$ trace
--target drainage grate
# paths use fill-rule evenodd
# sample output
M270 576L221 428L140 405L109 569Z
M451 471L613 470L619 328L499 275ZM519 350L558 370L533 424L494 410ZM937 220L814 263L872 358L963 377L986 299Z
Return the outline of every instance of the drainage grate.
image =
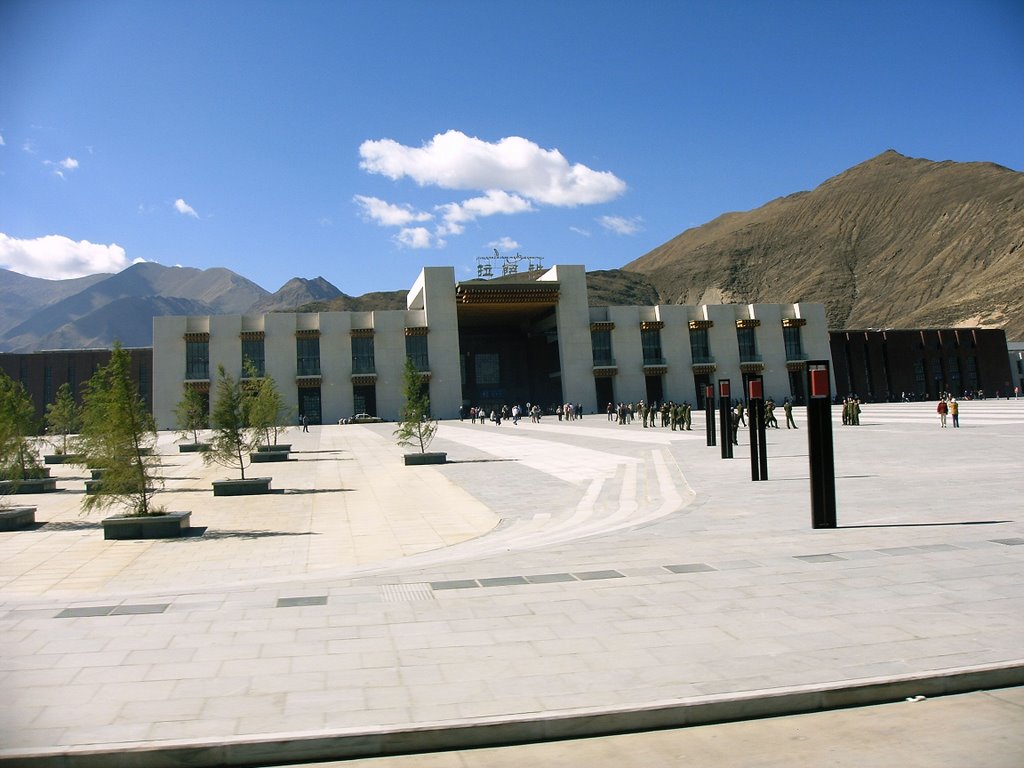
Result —
M410 583L406 584L386 584L381 586L382 598L384 602L394 603L420 601L435 599L430 585L426 583Z
M677 574L688 573L711 572L718 570L705 563L691 563L689 564L681 564L664 566L665 569Z
M829 562L844 561L848 559L834 554L827 554L819 554L799 556L794 556L794 558L807 562L814 563Z
M601 571L595 571L575 573L573 575L580 580L596 580L607 579L624 578L623 574L615 570L605 570Z
M89 606L65 609L57 614L55 618L95 617L113 615L135 615L163 613L169 606L169 604L143 604L138 605Z
M326 605L327 601L327 595L315 596L293 597L279 598L275 606L279 608L290 607L317 606Z

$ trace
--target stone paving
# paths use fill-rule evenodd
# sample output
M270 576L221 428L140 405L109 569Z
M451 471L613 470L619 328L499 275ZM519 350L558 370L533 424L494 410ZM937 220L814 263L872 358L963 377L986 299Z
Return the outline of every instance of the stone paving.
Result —
M979 668L1021 670L1024 657L1024 474L1020 455L1024 401L963 402L960 429L940 429L933 404L867 405L859 427L834 426L839 529L811 530L806 430L769 430L769 481L752 484L745 432L731 461L706 445L702 418L690 433L611 424L601 414L576 421L489 425L444 421L434 448L449 452L446 466L403 467L388 424L313 427L289 432L294 461L253 466L249 473L274 477L269 497L212 497L209 481L230 475L190 454L174 454L173 435L161 436L164 505L193 511L191 535L178 541L104 542L97 521L77 512L85 486L81 470L55 466L60 492L23 498L38 507L36 529L0 534L0 760L13 764L49 757L129 756L123 764L140 764L144 752L173 763L175 751L196 747L183 764L227 762L218 745L267 741L267 761L324 755L281 746L326 739L345 756L376 753L381 735L432 731L435 745L472 740L475 727L521 725L513 738L544 737L546 722L607 714L657 711L741 697L747 702L786 692L902 680L919 681Z

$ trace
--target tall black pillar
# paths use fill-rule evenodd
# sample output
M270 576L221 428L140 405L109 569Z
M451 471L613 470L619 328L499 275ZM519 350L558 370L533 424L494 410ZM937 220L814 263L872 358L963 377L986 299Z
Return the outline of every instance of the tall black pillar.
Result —
M834 455L831 416L830 365L828 360L807 362L806 382L808 395L807 418L810 471L810 485L813 528L837 528L836 509Z
M705 388L705 405L706 427L706 442L707 446L716 446L715 410L714 387L708 384Z
M765 411L763 393L763 377L758 376L750 379L748 384L750 449L751 475L752 481L768 480L765 423Z
M733 458L733 447L731 421L731 391L729 379L723 379L718 381L719 387L719 413L720 417L719 424L722 437L721 446L721 456L724 460Z

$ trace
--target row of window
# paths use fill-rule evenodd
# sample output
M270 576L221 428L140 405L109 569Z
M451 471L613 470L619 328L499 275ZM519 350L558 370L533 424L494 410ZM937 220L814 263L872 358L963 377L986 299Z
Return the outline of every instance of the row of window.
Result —
M206 380L210 379L209 342L188 340L185 347L186 380ZM296 338L296 376L318 376L321 372L320 338ZM371 374L375 372L374 341L372 337L352 337L351 342L352 374ZM263 339L249 340L244 338L241 343L241 354L245 367L258 377L265 375L265 348ZM420 372L430 370L427 347L427 337L423 335L406 336L406 354Z
M610 330L591 330L594 366L614 366ZM644 365L656 365L664 363L659 329L641 329L641 342ZM707 328L691 328L689 334L692 360L694 364L705 364L713 362ZM754 328L737 328L737 338L739 357L742 362L759 361ZM783 334L787 360L804 360L800 331L800 327L783 327Z

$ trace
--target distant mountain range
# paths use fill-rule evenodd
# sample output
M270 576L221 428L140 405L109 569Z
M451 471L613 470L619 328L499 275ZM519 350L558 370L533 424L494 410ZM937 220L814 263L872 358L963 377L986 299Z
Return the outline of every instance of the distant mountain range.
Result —
M831 178L812 191L777 199L753 211L727 214L681 234L621 269L587 273L591 305L639 305L682 303L811 301L825 303L832 328L984 326L1004 328L1010 340L1024 339L1024 174L992 164L942 162L914 159L889 151ZM198 269L139 263L120 272L65 280L43 280L0 269L0 352L111 346L116 338L127 347L152 344L152 317L171 314L252 314L279 311L364 311L405 308L406 289L349 296L323 278L293 278L274 294L226 268Z
M273 294L228 269L216 268L201 270L193 268L167 267L153 263L138 263L116 274L97 275L71 280L43 280L0 269L0 351L33 351L45 349L108 347L116 339L128 347L152 345L152 317L161 315L258 313L287 310L312 302L343 297L342 292L323 278L312 280L294 278Z

